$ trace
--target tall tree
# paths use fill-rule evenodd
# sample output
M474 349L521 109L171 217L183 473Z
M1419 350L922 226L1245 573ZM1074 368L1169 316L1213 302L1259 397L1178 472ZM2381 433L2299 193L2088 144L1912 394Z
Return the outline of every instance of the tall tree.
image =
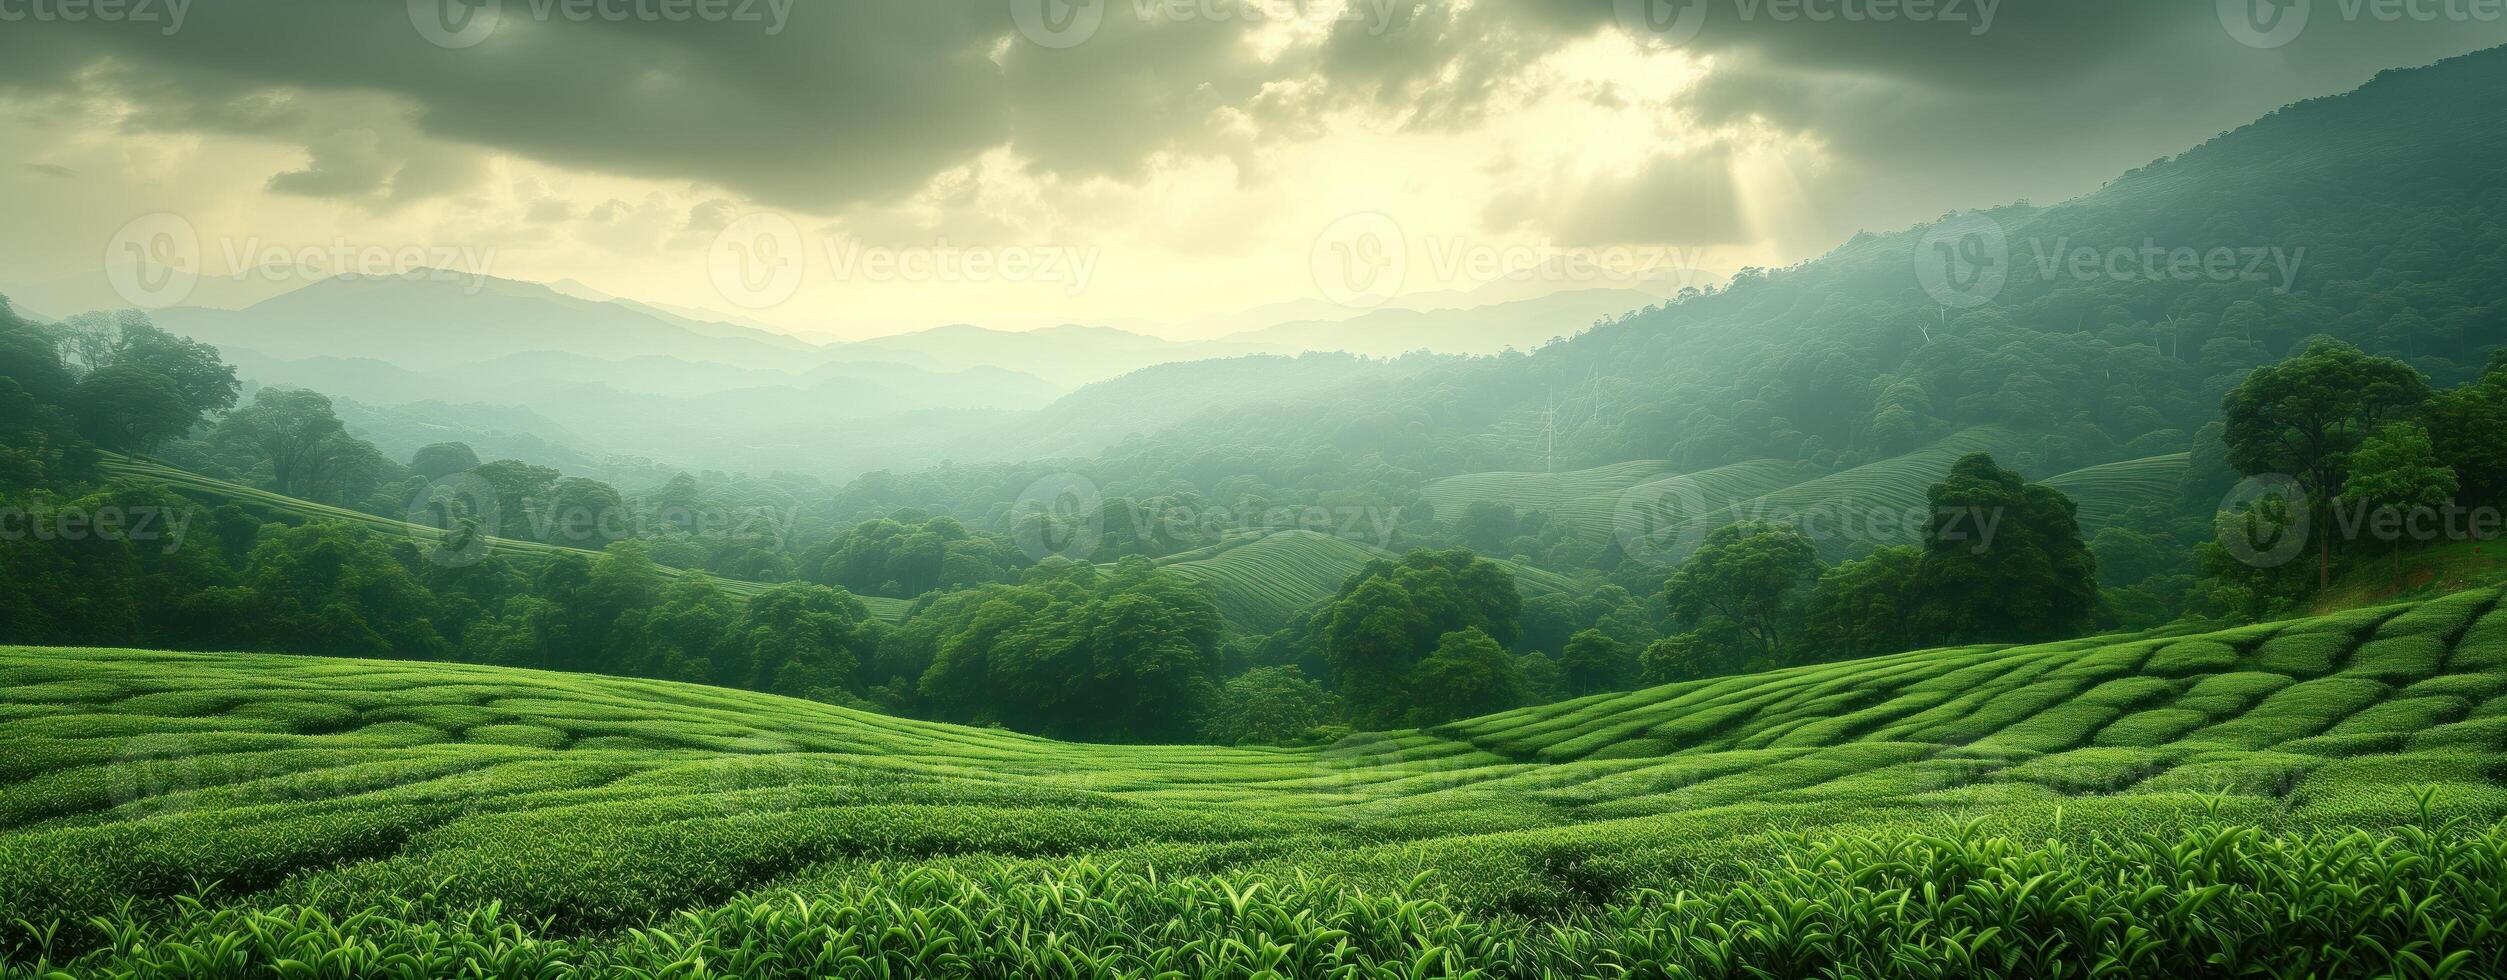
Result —
M1427 725L1506 710L1522 704L1528 687L1516 659L1486 633L1475 628L1444 635L1430 655L1415 667L1411 681L1409 721L1414 724Z
M1358 723L1379 726L1399 725L1408 713L1407 695L1413 667L1433 652L1446 634L1476 629L1503 648L1518 639L1522 600L1509 571L1464 549L1413 552L1397 560L1376 560L1360 570L1316 619L1324 658L1331 667L1334 681Z
M300 388L262 388L250 404L226 415L212 435L213 443L248 454L255 464L268 467L274 491L295 496L310 496L330 455L339 451L345 430L328 397Z
M1572 698L1625 688L1635 673L1635 658L1626 645L1601 630L1586 630L1574 634L1568 641L1558 661L1566 694Z
M2507 377L2507 348L2501 349L2481 376L2474 381L2436 394L2423 411L2431 444L2439 460L2454 470L2459 482L2459 491L2468 503L2495 504L2507 501L2507 436Z
M431 481L473 469L480 464L480 459L468 444L458 441L427 445L413 454L409 467L419 475Z
M2318 539L2318 587L2329 585L2332 530L2329 520L2331 502L2343 492L2351 454L2381 423L2409 412L2429 398L2428 385L2418 372L2399 360L2369 355L2342 341L2322 338L2283 362L2258 368L2224 398L2224 438L2230 463L2247 476L2280 472L2295 479L2308 498Z
M2074 502L2053 487L2028 483L2016 473L1998 466L1989 454L1975 453L1960 458L1926 496L1932 512L1919 572L1919 589L1923 605L1915 620L1921 639L1940 642L2037 641L2076 635L2091 621L2098 595L2096 560L2081 537Z
M1692 626L1721 620L1741 629L1763 657L1773 662L1779 657L1799 615L1796 597L1818 572L1820 563L1814 543L1796 527L1778 522L1742 521L1715 529L1666 582L1663 594L1674 618Z
M1833 658L1868 656L1908 649L1916 643L1910 627L1920 603L1919 581L1924 549L1910 545L1882 547L1864 558L1841 562L1822 573L1813 589L1807 620L1814 641Z
M81 434L103 449L125 452L144 452L165 440L189 431L200 417L173 384L159 374L139 368L117 365L90 372L79 380L72 396Z
M2398 422L2386 425L2364 441L2353 454L2345 498L2380 512L2393 526L2392 566L2396 584L2402 584L2400 553L2412 525L2409 514L2451 502L2458 488L2455 472L2439 462L2427 432L2416 423Z

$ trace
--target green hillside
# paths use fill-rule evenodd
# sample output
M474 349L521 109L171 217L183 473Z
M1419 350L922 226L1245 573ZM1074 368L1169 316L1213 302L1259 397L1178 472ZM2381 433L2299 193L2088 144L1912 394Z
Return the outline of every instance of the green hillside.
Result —
M1973 428L1913 452L1804 481L1730 503L1686 521L1673 536L1700 541L1714 528L1746 520L1795 522L1816 541L1826 559L1835 560L1850 554L1856 544L1908 544L1920 539L1927 515L1927 492L1960 456L1975 452L2008 453L2027 444L2025 438L1996 427Z
M2190 465L2191 453L2177 453L2091 466L2050 477L2041 481L2068 495L2078 507L2077 519L2084 534L2091 534L2112 523L2133 508L2169 499L2178 491L2179 482Z
M1800 482L1810 474L1808 464L1774 460L1756 460L1684 474L1661 461L1639 461L1561 473L1490 472L1443 478L1425 483L1420 498L1433 506L1438 517L1453 521L1474 502L1487 501L1511 505L1519 512L1543 512L1589 541L1613 536L1623 506L1666 502L1709 510Z
M1343 584L1370 561L1393 557L1390 553L1356 541L1311 531L1291 530L1233 538L1216 546L1176 555L1160 563L1166 569L1213 588L1221 613L1234 625L1259 635L1280 628L1301 611L1338 593ZM1528 597L1569 590L1575 586L1567 577L1519 563L1499 560L1515 577L1518 589Z
M97 466L107 476L133 481L160 484L195 498L230 501L265 513L303 520L345 521L419 542L439 542L446 533L441 529L304 500L144 460L114 456L101 461ZM562 553L590 556L590 552L547 543L486 536L487 553L531 565ZM874 616L893 623L902 620L912 601L880 596L856 596ZM708 575L724 593L746 600L768 590L769 585ZM664 574L673 578L689 573L683 570L664 568Z
M1468 965L1517 976L1578 962L1651 962L1718 977L1789 961L1776 975L1965 973L1942 931L1973 936L1999 916L2025 918L2033 946L1975 938L2022 976L2126 953L2151 976L2193 973L2240 948L2344 949L2353 959L2324 972L2363 975L2445 960L2462 977L2507 970L2497 892L2507 867L2501 751L2507 748L2507 611L2487 592L2191 637L2102 638L2031 647L1936 650L1615 694L1307 749L1090 746L926 723L756 694L660 682L483 667L272 656L17 648L0 650L0 914L12 975L98 949L76 971L201 972L197 957L331 964L307 975L370 975L391 957L540 974L551 964L734 975L1078 975L1282 972L1444 976ZM2378 887L2420 896L2403 912ZM166 904L200 890L208 905Z

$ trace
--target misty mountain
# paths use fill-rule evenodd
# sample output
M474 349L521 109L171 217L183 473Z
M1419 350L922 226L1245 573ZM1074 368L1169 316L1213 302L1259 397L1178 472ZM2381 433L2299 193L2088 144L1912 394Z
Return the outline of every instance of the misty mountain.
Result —
M449 273L421 273L409 277L334 277L235 311L179 306L151 314L165 329L228 349L239 348L282 359L318 357L369 358L421 372L533 352L570 351L612 361L657 356L764 369L787 367L798 357L816 362L823 354L817 346L770 331L703 321L616 301L600 302L569 296L541 284Z
M1225 341L1302 350L1325 350L1388 357L1412 351L1488 354L1511 348L1524 350L1589 329L1597 317L1615 317L1665 301L1661 295L1634 289L1579 289L1481 306L1431 309L1383 308L1347 318L1293 321L1231 335ZM1476 294L1454 294L1449 300Z
M1429 473L1568 468L1656 458L1690 470L1767 457L1847 466L1889 457L1969 427L1994 424L2030 434L2011 462L2052 468L2187 450L2242 375L2328 335L2407 362L2443 385L2469 378L2507 337L2507 155L2507 49L2494 49L2415 69L2386 71L2352 93L2294 104L2186 152L2130 171L2084 197L2050 206L2015 203L1882 234L1863 233L1823 257L1790 268L1750 272L1704 294L1609 323L1527 356L1466 361L1320 405L1290 398L1193 420L1163 438L1199 452L1251 446L1378 453L1389 463Z
M1014 369L1072 388L1160 364L1256 354L1295 353L1294 347L1226 338L1214 341L1178 342L1109 327L1065 325L1026 331L1003 331L963 323L839 345L832 349L842 357L890 359L932 368L959 369L988 366Z

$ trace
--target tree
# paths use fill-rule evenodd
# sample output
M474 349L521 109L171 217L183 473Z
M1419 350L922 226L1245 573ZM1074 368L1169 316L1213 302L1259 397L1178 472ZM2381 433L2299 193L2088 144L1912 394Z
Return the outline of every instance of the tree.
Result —
M882 633L859 599L823 586L795 583L777 586L751 599L729 643L744 672L737 683L750 688L825 701L838 701L850 690L857 667L873 654Z
M416 474L429 480L436 480L476 468L480 463L480 459L468 444L461 442L448 442L424 446L413 454L410 467Z
M1457 521L1456 532L1466 546L1483 553L1502 552L1518 534L1518 515L1514 506L1503 502L1479 500L1468 505Z
M1760 654L1771 661L1778 657L1797 615L1793 598L1818 571L1820 562L1814 544L1796 527L1776 522L1746 521L1718 527L1667 581L1663 593L1673 616L1689 626L1716 621L1731 623L1747 635Z
M291 496L310 496L328 455L339 451L345 431L329 398L308 390L289 388L262 388L249 405L226 415L211 438L219 446L246 452L255 465L268 466L274 491Z
M2417 407L2429 397L2426 382L2419 373L2401 361L2368 355L2348 343L2321 338L2297 355L2279 363L2258 368L2224 398L2224 438L2230 463L2244 474L2284 473L2295 479L2308 498L2318 535L2318 587L2330 583L2330 504L2343 491L2351 453L2379 425Z
M1649 645L1640 656L1642 682L1648 684L1666 684L1730 673L1734 663L1729 651L1747 640L1739 636L1739 630L1728 623L1720 623L1700 630L1664 637Z
M157 373L133 367L115 365L87 373L77 384L72 396L81 434L101 448L125 452L144 451L169 438L183 434L198 422L199 416L172 383Z
M1932 514L1919 570L1920 610L1914 618L1919 639L1933 642L2042 641L2076 635L2094 616L2098 593L2096 560L2081 538L2073 501L2048 485L2026 483L2017 473L1998 466L1989 454L1972 453L1956 461L1944 479L1926 493Z
M403 558L414 560L414 551L401 557L366 527L346 523L314 522L291 528L266 526L244 569L241 582L250 590L250 628L279 650L327 655L432 658L444 645L430 618L438 603L417 579Z
M1598 630L1586 630L1577 633L1569 639L1558 661L1567 696L1576 697L1624 688L1635 674L1636 662L1628 648L1617 639Z
M509 459L502 459L478 465L471 470L471 474L494 489L497 498L498 526L493 532L498 536L521 540L537 540L540 528L535 526L534 513L544 513L562 475L557 470Z
M1410 684L1412 705L1409 715L1411 723L1423 726L1507 710L1523 703L1527 684L1513 656L1485 632L1472 628L1442 636L1435 650L1415 668Z
M611 648L603 666L606 670L640 676L693 682L749 686L750 674L723 648L731 644L739 609L710 579L689 575L667 586L657 604L624 608L610 626Z
M542 523L546 529L544 540L571 547L594 548L632 536L623 499L616 489L603 482L580 477L566 477L556 481L551 488Z
M1340 700L1314 681L1307 679L1298 667L1292 665L1256 668L1227 681L1213 700L1202 724L1203 740L1224 745L1284 744L1337 717Z
M2426 406L2423 415L2433 450L2439 461L2449 466L2459 479L2459 491L2468 503L2493 504L2507 501L2507 439L2501 436L2507 433L2507 369L2494 360L2492 368L2475 381L2437 394Z
M1018 730L1066 738L1108 741L1162 741L1188 737L1210 687L1223 623L1207 589L1130 556L1108 570L1071 562L1041 564L1018 586L988 586L949 596L917 614L904 639L910 643L932 642L937 648L917 687L947 718L976 723L999 723Z
M2394 524L2392 560L2396 584L2402 584L2400 556L2409 525L2408 514L2450 503L2458 489L2455 471L2439 463L2427 431L2413 422L2391 422L2363 441L2352 455L2350 476L2345 492L2345 501L2353 500L2391 519Z
M1410 552L1398 560L1374 560L1354 575L1315 619L1323 655L1356 723L1380 727L1400 724L1409 711L1408 694L1414 666L1434 651L1446 634L1476 629L1503 647L1518 639L1522 600L1511 574L1503 567L1460 549Z
M197 425L198 419L233 407L241 388L234 368L223 362L215 347L170 334L154 325L145 313L133 309L108 313L91 313L69 318L62 327L82 368L90 374L110 369L147 374L162 379Z
M1919 580L1924 550L1917 546L1901 545L1880 548L1864 558L1842 562L1821 573L1811 593L1807 627L1816 645L1836 660L1912 649L1916 641L1910 627L1920 603Z

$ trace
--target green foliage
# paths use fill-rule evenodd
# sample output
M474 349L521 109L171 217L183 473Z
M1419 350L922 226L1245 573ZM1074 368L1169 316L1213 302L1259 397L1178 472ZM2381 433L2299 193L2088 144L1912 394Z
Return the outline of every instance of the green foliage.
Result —
M2166 676L2180 676L2215 673L2233 668L2241 661L2236 649L2226 644L2210 640L2189 640L2172 644L2158 650L2144 666L2146 672Z
M2402 361L2369 355L2349 343L2322 338L2287 360L2255 369L2222 403L2229 462L2244 474L2278 473L2295 478L2321 516L2334 498L2344 493L2351 474L2352 455L2382 423L2414 409L2430 396L2425 378ZM2330 529L2319 526L2318 538L2324 553L2329 555ZM2329 575L2328 559L2319 562L2319 579Z
M1523 703L1530 688L1517 661L1489 636L1475 627L1444 635L1435 649L1412 670L1407 686L1411 707L1408 721L1415 725L1432 725L1464 717L1494 713Z
M1915 646L1914 620L1923 600L1920 578L1924 552L1918 546L1898 545L1879 549L1864 558L1841 562L1821 573L1811 596L1808 613L1809 643L1842 658L1893 652Z
M920 693L939 707L944 717L1066 737L1119 741L1180 740L1189 736L1217 664L1222 619L1205 588L1155 568L1144 559L1128 558L1107 570L1068 564L1041 565L1026 584L976 589L962 601L928 610L915 624L940 641L919 683Z
M1570 637L1558 662L1565 695L1576 697L1625 688L1636 676L1638 668L1635 655L1621 641L1599 630L1585 630Z
M1364 726L1383 727L1399 724L1412 713L1410 689L1416 667L1444 645L1449 635L1474 631L1501 649L1517 640L1522 602L1513 577L1503 567L1462 550L1412 552L1398 560L1374 560L1346 582L1337 598L1316 616L1323 657L1333 671L1334 686L1348 704L1353 720ZM1466 681L1471 664L1452 665L1457 685Z
M1787 836L1728 870L1743 888L1649 889L1540 922L1475 912L1430 880L1382 893L1335 874L1280 880L1240 873L1177 876L1112 860L1039 864L994 858L931 867L884 863L757 893L618 936L570 939L492 908L448 907L430 895L348 915L308 906L225 907L187 900L162 922L125 913L108 919L113 946L60 966L137 977L190 976L218 966L270 970L283 962L311 975L437 975L474 970L503 977L576 972L642 976L696 968L744 977L887 976L1554 976L1651 969L1692 977L1806 976L1923 977L1963 974L1984 965L2007 975L2060 976L2128 962L2156 977L2223 978L2256 961L2306 976L2494 975L2507 959L2477 937L2496 926L2496 880L2507 871L2507 838L2496 831L2406 829L2392 834L2272 834L2250 826L2208 824L2150 836L2032 844L1971 829L1935 835ZM2326 869L2339 869L2342 888L2323 887ZM2116 879L2151 881L2149 889L2116 887ZM2425 896L2403 908L2389 894Z
M1339 717L1339 698L1308 678L1296 666L1258 667L1228 680L1213 699L1203 723L1203 740L1219 745L1284 744L1301 737Z
M445 664L93 650L0 650L0 922L5 970L196 972L199 944L225 936L260 958L321 958L367 976L404 941L414 964L449 949L495 968L656 969L702 944L709 970L816 972L827 943L870 942L898 971L924 972L927 941L875 940L895 929L957 929L950 962L1032 972L1048 948L1154 969L1175 946L1259 921L1281 943L1301 921L1357 930L1330 894L1445 903L1445 922L1517 937L1471 958L1482 969L1604 969L1612 943L1649 942L1626 963L1692 963L1815 909L1821 943L1791 943L1793 968L1888 976L1924 945L1900 929L1982 929L1990 917L2030 914L2026 943L1986 947L2013 970L2129 955L2150 970L2197 974L2233 939L2285 966L2292 936L2354 959L2307 961L2320 974L2391 969L2360 929L2427 929L2419 955L2487 970L2490 945L2466 933L2499 907L2488 862L2507 799L2488 779L2501 730L2475 707L2500 687L2453 656L2310 681L2200 667L2258 638L2251 629L2201 637L1930 650L1606 694L1304 749L1086 745L892 718L716 687ZM1053 636L1111 623L1157 575L1135 562L1115 571L1061 567L967 605L1008 607L986 630L1035 628L1012 592L1034 588ZM1424 710L1451 711L1503 687L1517 660L1491 639L1464 631L1427 658ZM1286 669L1251 673L1229 686L1239 727L1278 721L1319 690ZM849 613L801 585L777 596L774 632ZM2286 629L2343 642L2403 618L2381 610ZM1139 877L1070 878L1093 891L1055 903L1019 883L1139 867ZM701 587L663 581L655 608L709 609ZM1369 945L1295 941L1289 953L1326 966ZM777 968L757 944L827 914L831 932L800 931ZM600 575L619 587L652 588L628 549ZM1125 903L1226 882L1184 905ZM2412 631L2377 643L2447 644L2452 631ZM214 879L217 892L197 907L168 901ZM2379 891L2414 867L2409 903ZM1742 963L1767 970L1776 946L1751 945ZM2198 917L2178 913L2192 893L2210 894ZM2142 672L2172 659L2183 679ZM1052 607L1099 605L1096 620ZM350 933L381 946L344 953ZM2453 618L2484 602L2446 600Z
M1674 617L1686 624L1727 623L1747 634L1761 655L1773 659L1783 648L1796 616L1796 596L1818 572L1819 558L1811 541L1793 526L1768 522L1744 522L1716 528L1667 581L1663 593Z
M2096 562L2082 540L2072 502L2050 486L2031 484L1982 453L1963 456L1927 495L1932 518L1919 575L1925 603L1915 618L1923 635L1946 642L2042 641L2076 634L2088 623L2097 599Z

